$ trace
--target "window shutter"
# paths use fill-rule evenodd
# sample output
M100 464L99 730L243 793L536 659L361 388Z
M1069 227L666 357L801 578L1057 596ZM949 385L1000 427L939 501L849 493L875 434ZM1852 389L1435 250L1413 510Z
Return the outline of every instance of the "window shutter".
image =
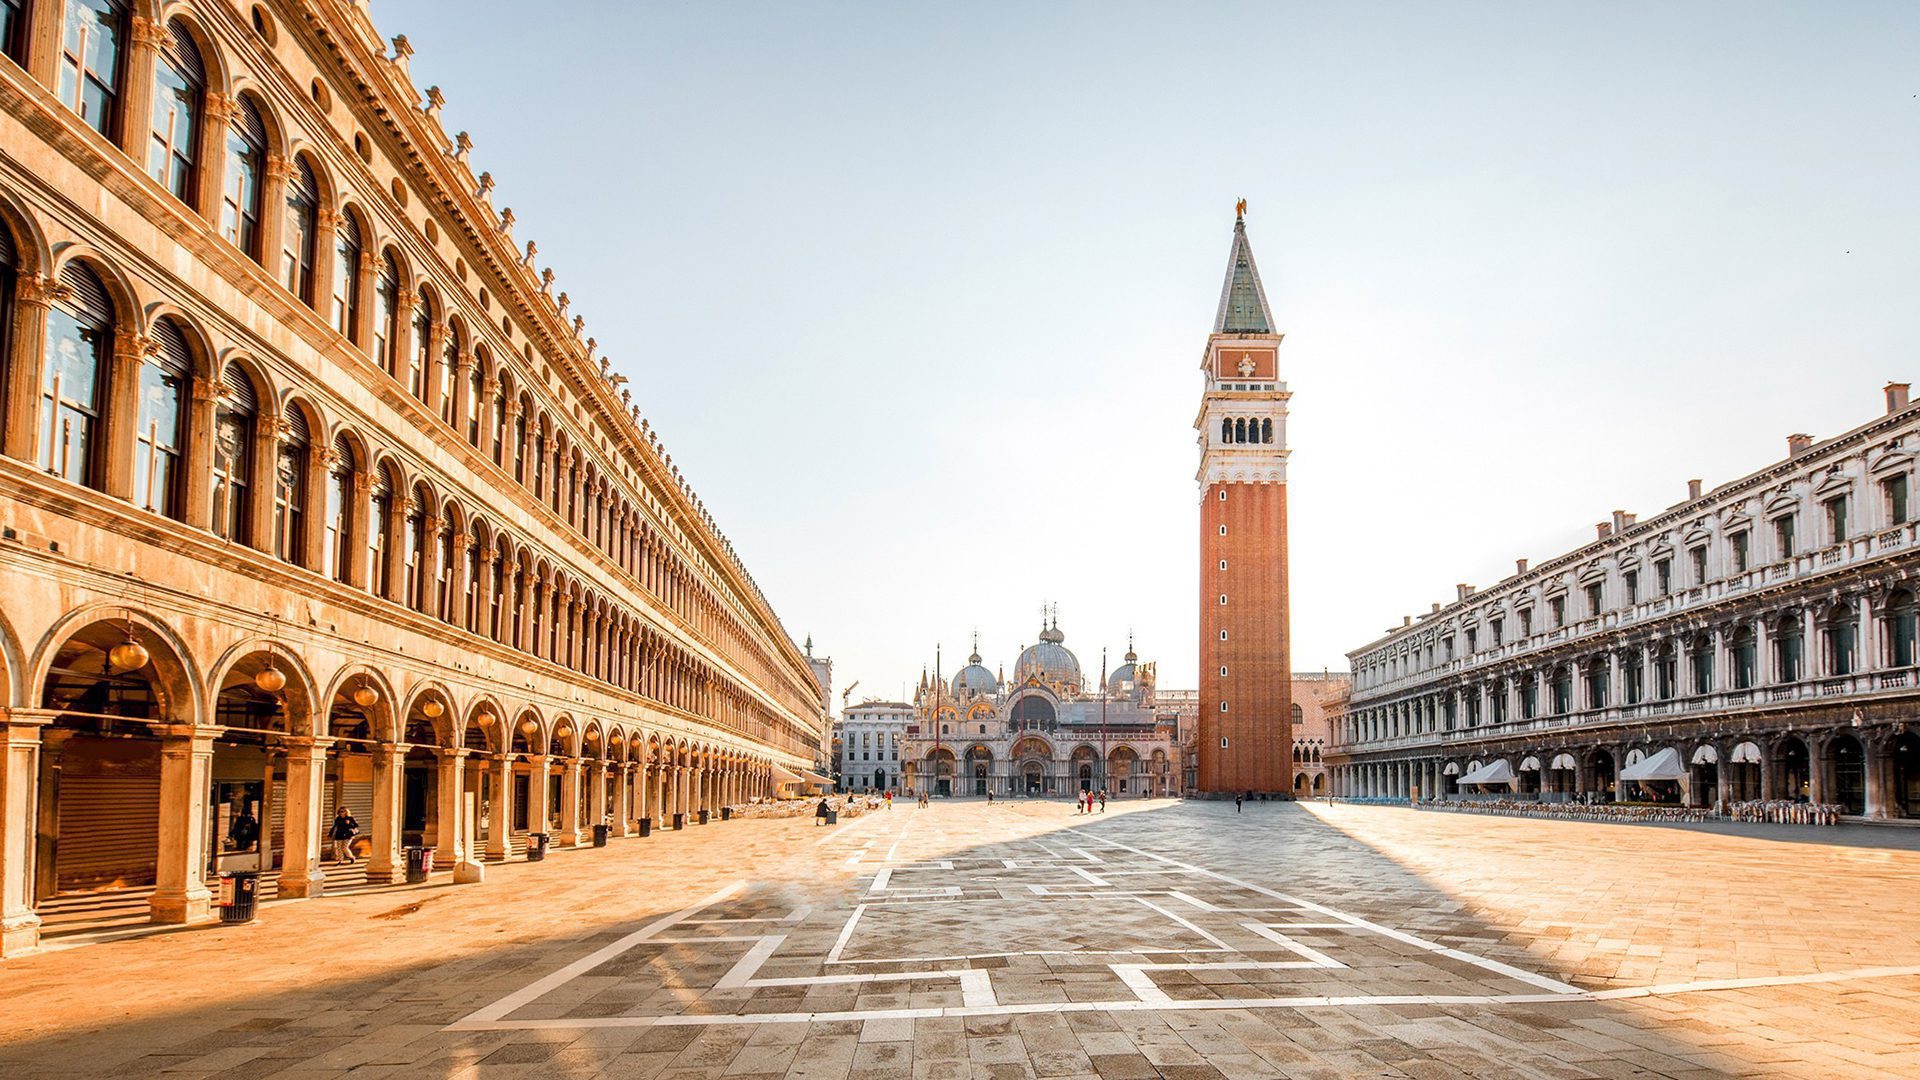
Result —
M113 315L113 306L102 282L89 268L77 262L68 265L60 275L61 283L69 288L72 294L68 302L69 308L79 314L92 318L102 325L111 323Z
M295 190L317 204L319 196L319 185L306 157L297 157L290 183Z
M154 326L153 338L158 347L160 364L182 375L192 372L192 353L184 334L172 319L160 319Z
M310 433L304 410L289 406L283 414L287 433L287 441L304 446L310 442Z
M17 267L17 255L11 229L0 222L0 268L13 269Z
M228 392L227 407L232 411L250 414L257 412L258 401L252 381L239 363L229 363L223 371L222 384Z
M247 141L264 152L267 143L267 131L263 120L251 96L244 95L240 97L234 120L235 127Z
M198 48L181 19L169 20L167 38L164 46L165 58L168 63L197 86L205 86L206 80L205 68Z

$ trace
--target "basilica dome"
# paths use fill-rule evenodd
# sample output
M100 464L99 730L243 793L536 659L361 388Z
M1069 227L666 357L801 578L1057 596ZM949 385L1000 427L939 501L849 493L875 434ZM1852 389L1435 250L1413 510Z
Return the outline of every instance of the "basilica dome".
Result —
M1064 634L1058 630L1057 624L1042 631L1039 641L1022 652L1016 664L1015 683L1024 684L1031 677L1046 685L1065 685L1078 688L1082 681L1081 668L1075 655L1063 646Z
M969 663L955 675L952 681L952 691L956 697L972 694L989 697L998 691L998 683L993 674L981 663L981 656L976 652L969 657Z

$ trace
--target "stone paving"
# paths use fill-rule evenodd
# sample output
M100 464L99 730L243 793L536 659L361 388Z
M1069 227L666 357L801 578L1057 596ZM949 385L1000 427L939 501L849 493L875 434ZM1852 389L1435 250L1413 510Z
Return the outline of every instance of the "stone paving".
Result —
M0 968L8 1025L0 1041L0 1076L558 1076L860 1078L1079 1077L1920 1077L1920 853L1909 835L1865 829L1685 829L1437 814L1383 807L1129 802L1083 817L1069 803L964 801L878 812L829 830L802 819L736 821L491 868L482 886L437 885L266 905L255 924L172 931L10 961Z

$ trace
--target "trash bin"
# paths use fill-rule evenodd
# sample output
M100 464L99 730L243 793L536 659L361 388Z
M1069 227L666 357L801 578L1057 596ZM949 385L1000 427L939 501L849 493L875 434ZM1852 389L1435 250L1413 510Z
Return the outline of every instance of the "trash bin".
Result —
M607 846L608 839L610 834L610 826L606 824L597 824L592 827L593 831L593 846L597 848Z
M686 816L684 812L675 812L672 818L672 828L676 830L684 829Z
M409 846L404 849L405 861L405 879L408 884L415 884L426 882L433 867L434 850L421 846Z
M703 808L698 811L698 824L705 825L709 823L710 819L710 810Z
M233 871L221 873L219 881L220 890L218 904L220 921L224 923L244 923L253 921L257 912L258 871Z
M643 838L649 837L652 830L652 826L653 822L651 817L641 817L638 821L639 836Z
M529 837L529 842L526 854L527 861L542 861L546 855L550 837L545 833L531 833Z
M723 806L720 811L722 822L730 820L733 815L733 808L730 806Z
M837 809L829 809L826 814L826 824L833 825L837 824L838 814Z

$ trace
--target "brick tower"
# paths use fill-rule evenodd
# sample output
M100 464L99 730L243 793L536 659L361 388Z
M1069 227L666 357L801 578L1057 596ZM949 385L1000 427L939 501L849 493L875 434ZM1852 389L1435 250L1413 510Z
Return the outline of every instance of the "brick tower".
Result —
M1289 394L1279 377L1277 357L1282 335L1276 331L1246 234L1244 199L1238 204L1228 269L1216 319L1204 352L1205 389L1197 424L1200 451L1200 661L1197 782L1202 793L1290 792L1291 694L1287 545L1285 424Z

